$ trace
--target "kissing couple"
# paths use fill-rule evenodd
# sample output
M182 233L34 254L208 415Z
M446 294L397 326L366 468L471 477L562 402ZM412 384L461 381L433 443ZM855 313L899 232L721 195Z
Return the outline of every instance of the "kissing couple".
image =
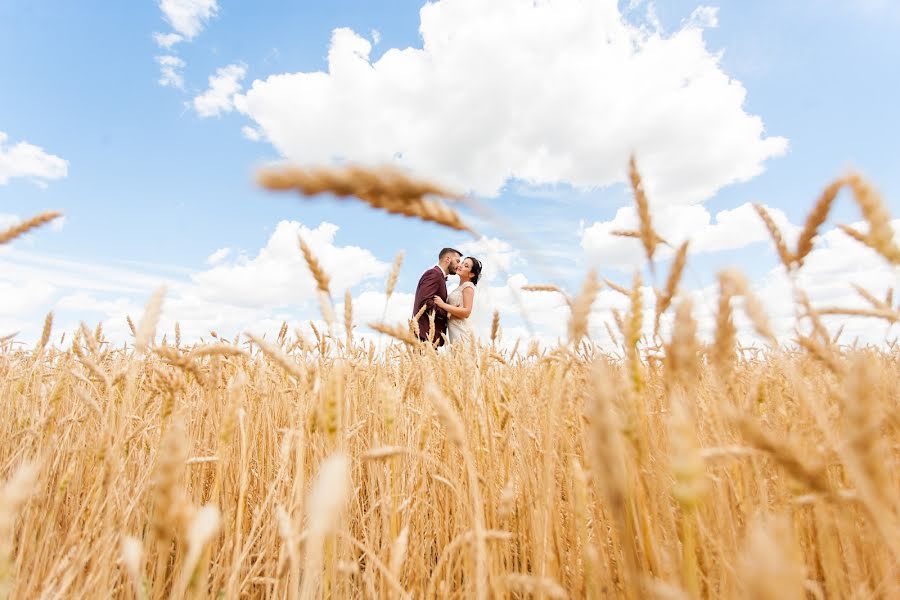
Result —
M452 248L444 248L440 251L438 263L423 273L417 285L412 315L417 319L419 340L429 341L437 346L442 346L446 341L451 344L470 343L474 341L473 331L468 320L474 306L475 288L481 276L482 262L473 256L464 258L460 252ZM448 275L458 275L459 285L448 295L446 282Z

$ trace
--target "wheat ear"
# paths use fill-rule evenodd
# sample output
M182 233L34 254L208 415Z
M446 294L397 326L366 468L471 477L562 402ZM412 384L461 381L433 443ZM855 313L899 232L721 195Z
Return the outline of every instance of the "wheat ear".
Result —
M787 270L791 270L794 258L793 255L788 248L779 228L763 205L754 202L753 206L756 211L764 223L775 245L781 261Z
M46 224L62 215L62 213L57 211L46 211L34 216L29 219L0 232L0 245L8 243L30 231Z
M893 238L894 234L889 213L886 206L877 191L864 179L859 175L854 173L847 177L847 182L853 193L854 198L869 226L869 231L866 237L866 243L880 254L892 264L900 264L900 250Z
M425 198L426 195L448 198L461 197L431 183L413 179L390 167L368 168L351 166L343 168L327 168L303 169L292 167L280 169L263 169L258 176L258 181L261 186L271 190L295 190L308 197L322 193L331 193L340 198L355 197L372 207L393 214L398 214L436 223L452 229L475 233L462 219L458 213L442 202Z
M821 226L825 221L836 197L841 188L846 182L842 179L838 179L827 186L824 190L808 215L797 242L797 248L793 257L798 267L802 265L805 258L813 248L813 240Z
M600 284L597 279L596 271L592 270L588 273L581 291L572 303L571 313L568 327L569 339L574 348L577 348L582 338L588 334L589 318L592 306L600 289Z
M640 239L644 247L648 261L652 265L656 247L659 237L652 227L649 205L644 188L642 179L637 167L635 158L632 156L629 162L629 177L633 191L636 206L639 219L639 227Z

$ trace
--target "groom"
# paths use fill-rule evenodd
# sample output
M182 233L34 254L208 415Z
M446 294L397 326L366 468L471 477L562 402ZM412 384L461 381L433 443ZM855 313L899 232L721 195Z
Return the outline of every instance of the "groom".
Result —
M428 340L430 325L429 313L434 313L434 332L433 342L438 346L444 345L443 335L447 328L447 321L448 317L446 311L436 306L433 299L436 295L446 302L447 298L446 279L449 274L455 274L461 258L461 253L453 248L444 248L440 251L438 264L423 273L417 286L413 312L414 317L425 305L425 310L418 319L418 338L424 341Z

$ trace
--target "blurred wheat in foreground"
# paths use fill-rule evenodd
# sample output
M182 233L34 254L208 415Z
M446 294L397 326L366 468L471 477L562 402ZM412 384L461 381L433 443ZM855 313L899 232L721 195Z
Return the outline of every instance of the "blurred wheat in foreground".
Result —
M113 346L100 330L82 326L66 351L48 344L53 320L48 316L41 342L32 350L14 349L9 339L0 340L0 597L27 598L570 598L900 598L900 475L897 468L900 445L900 354L895 344L859 350L837 345L799 289L797 343L779 348L747 283L735 270L721 273L716 336L709 347L699 343L690 300L676 293L687 250L678 255L655 311L674 319L669 339L642 338L641 279L616 288L631 299L629 315L616 315L623 360L605 356L591 343L586 320L600 284L593 272L571 300L570 344L552 349L502 350L494 343L438 353L409 334L407 324L375 326L398 341L381 352L352 337L319 331L312 342L283 328L272 342L250 335L231 343L184 346L176 329L174 345L156 341L162 291L153 296L130 344ZM737 344L731 302L737 295L768 349L746 353ZM860 240L890 260L894 244L875 223ZM786 270L797 270L816 233L812 230L798 252L783 250ZM892 299L872 298L871 318L897 318ZM658 236L648 220L640 230L650 258ZM535 285L533 292L564 292L554 286Z

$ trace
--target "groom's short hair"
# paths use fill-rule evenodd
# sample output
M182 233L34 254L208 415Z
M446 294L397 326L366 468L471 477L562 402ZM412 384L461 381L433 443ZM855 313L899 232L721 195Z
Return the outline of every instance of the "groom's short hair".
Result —
M452 253L457 255L462 256L462 253L457 250L453 248L445 247L440 251L439 256L439 261L443 260L445 256Z

